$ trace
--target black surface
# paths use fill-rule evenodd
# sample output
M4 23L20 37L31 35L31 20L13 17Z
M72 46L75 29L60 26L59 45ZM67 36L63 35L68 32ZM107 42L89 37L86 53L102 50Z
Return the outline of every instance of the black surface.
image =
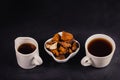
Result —
M47 0L40 1L42 0L34 1L35 0L29 1L24 1L20 0L15 1L11 0L5 1L5 0L0 3L0 80L115 80L120 80L120 26L120 2L110 1L112 0L106 1L82 1L70 1L72 0L66 1L57 0L51 1L52 0L46 1ZM102 33L106 34L110 36L115 40L116 44L116 50L112 60L110 64L106 67L101 69L97 69L93 67L83 67L80 63L80 61L85 54L84 45L87 38L92 35L97 33ZM71 59L67 62L61 64L54 61L51 56L48 55L45 51L43 47L45 41L51 37L56 33L63 30L66 31L70 32L74 35L75 39L79 41L81 45L81 48L77 55ZM27 36L32 37L37 40L39 44L40 54L44 62L41 66L36 67L30 70L25 70L19 67L17 63L15 54L14 45L14 39L20 36Z

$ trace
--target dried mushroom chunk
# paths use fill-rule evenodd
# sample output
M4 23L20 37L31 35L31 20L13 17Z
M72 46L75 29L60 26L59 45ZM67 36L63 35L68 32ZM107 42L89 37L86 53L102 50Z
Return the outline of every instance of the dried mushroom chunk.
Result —
M57 42L53 44L52 44L49 49L57 49Z
M77 43L75 41L72 46L72 51L75 51L77 48Z
M58 33L54 35L52 39L52 41L59 42L60 38L60 35Z
M59 50L60 54L64 54L67 53L67 49L61 46L60 45Z
M57 49L53 49L55 50L51 50L51 51L55 56L59 56L59 53Z
M60 60L65 59L65 56L63 55L58 55L60 56L55 57Z
M59 42L59 44L66 48L71 47L71 44L67 42Z
M46 44L46 48L51 49L49 50L54 49L58 48L57 47L57 42L52 43L54 42L47 42Z
M73 52L72 49L69 48L69 51L67 52L72 53Z
M51 41L50 41L45 44L46 48L50 48L51 45L55 43Z
M63 31L62 33L61 40L66 41L71 41L73 39L73 35L70 33Z

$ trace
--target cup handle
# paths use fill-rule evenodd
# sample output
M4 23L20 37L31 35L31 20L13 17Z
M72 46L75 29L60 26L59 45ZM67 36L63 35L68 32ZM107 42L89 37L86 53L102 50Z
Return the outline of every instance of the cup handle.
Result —
M39 57L41 56L34 56L33 61L32 59L32 64L37 65L41 65L43 62L41 58Z
M87 56L86 55L83 59L82 57L81 64L84 66L90 66L92 63L91 59Z

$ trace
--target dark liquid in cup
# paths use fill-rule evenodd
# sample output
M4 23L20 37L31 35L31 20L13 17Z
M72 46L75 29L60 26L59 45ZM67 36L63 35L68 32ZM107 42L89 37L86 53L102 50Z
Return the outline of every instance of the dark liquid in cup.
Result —
M88 45L88 50L91 54L95 56L102 57L109 55L112 51L112 47L111 43L104 39L100 38L96 39L95 39L91 41Z
M33 52L36 48L36 46L31 43L23 43L25 44L21 44L18 49L19 52L23 54L28 54Z

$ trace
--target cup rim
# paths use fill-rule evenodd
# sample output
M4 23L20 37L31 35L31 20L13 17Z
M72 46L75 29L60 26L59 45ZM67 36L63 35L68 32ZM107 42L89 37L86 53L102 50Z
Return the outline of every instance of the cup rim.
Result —
M116 48L116 44L115 43L115 41L111 37L105 34L93 34L93 35L91 35L90 37L88 37L88 39L86 40L86 42L85 42L85 49L87 51L87 54L91 55L92 56L96 58L104 58L109 56L113 54ZM88 44L93 40L98 38L102 38L108 41L112 45L112 50L111 53L105 56L102 56L102 57L99 56L96 56L92 54L88 51ZM99 35L100 37L98 37ZM95 36L96 38L94 38ZM90 39L92 39L90 40ZM97 37L96 36L97 36ZM93 38L94 38L94 39ZM87 55L86 55L87 56Z

